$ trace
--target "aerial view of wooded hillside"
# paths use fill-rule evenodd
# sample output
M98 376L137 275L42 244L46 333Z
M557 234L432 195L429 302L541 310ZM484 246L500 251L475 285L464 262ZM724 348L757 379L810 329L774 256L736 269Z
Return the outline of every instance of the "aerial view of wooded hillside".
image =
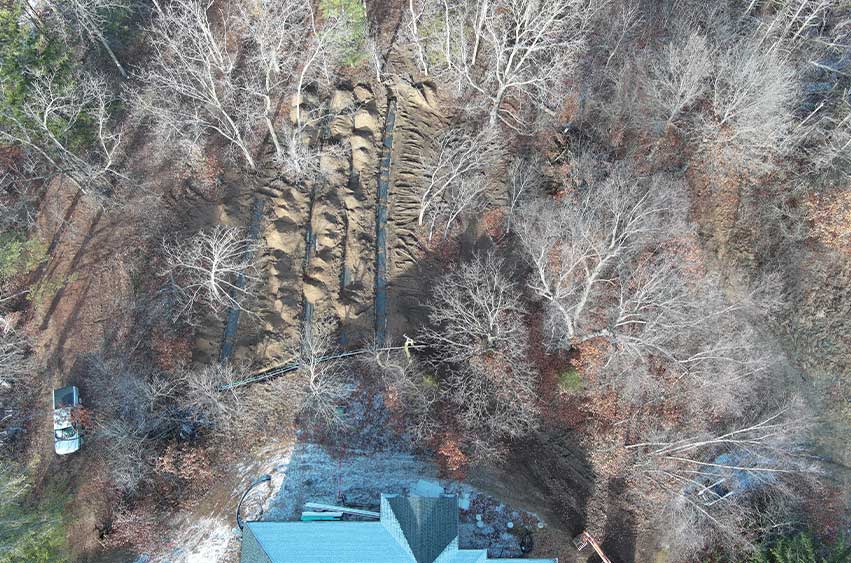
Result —
M522 560L621 563L851 563L851 2L847 0L0 0L0 563L307 563L294 541L259 535L263 523L303 522L304 529L342 530L377 519L397 537L399 554L371 555L363 533L353 561L364 563ZM310 562L346 563L322 539L312 538ZM447 518L422 515L451 495Z

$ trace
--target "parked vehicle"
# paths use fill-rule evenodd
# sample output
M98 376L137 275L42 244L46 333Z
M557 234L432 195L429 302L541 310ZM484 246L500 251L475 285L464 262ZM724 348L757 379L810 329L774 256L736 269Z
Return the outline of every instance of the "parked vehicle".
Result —
M60 455L70 454L79 450L83 442L82 437L73 418L73 411L82 404L78 388L73 385L53 390L53 420L55 452Z

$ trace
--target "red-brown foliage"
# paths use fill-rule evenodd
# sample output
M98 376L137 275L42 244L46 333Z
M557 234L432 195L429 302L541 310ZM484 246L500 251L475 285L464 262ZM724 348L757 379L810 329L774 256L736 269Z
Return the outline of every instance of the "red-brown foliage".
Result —
M192 344L190 339L186 336L167 336L160 334L154 334L151 343L151 348L154 354L154 359L156 366L165 371L173 371L182 366L188 365L191 360L192 352Z
M437 439L438 446L437 451L438 463L442 477L458 480L463 480L469 463L469 458L461 449L459 445L460 441L457 435L450 433L445 433Z

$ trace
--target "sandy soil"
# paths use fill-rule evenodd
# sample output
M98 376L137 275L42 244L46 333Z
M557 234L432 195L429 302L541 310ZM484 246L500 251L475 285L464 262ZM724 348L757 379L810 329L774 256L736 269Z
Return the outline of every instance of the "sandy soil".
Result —
M421 322L425 314L423 297L427 294L430 278L420 261L427 252L418 237L417 224L420 196L427 180L427 172L424 168L424 157L433 151L432 141L446 122L439 110L439 103L435 92L425 85L421 91L404 81L398 81L392 86L397 99L397 117L392 159L388 221L388 322L387 335L393 341L399 341L403 335Z
M380 105L369 85L358 84L350 89L340 88L331 95L331 107L338 114L329 125L330 138L324 141L321 156L322 181L314 184L288 182L268 152L251 195L268 199L261 237L264 248L262 263L264 282L255 289L257 317L246 316L240 320L236 357L256 365L267 366L275 363L297 344L307 305L313 319L332 319L341 327L341 346L368 340L373 322L373 303L375 247L375 175L382 121ZM247 225L247 207L236 200L224 204L228 217L241 217Z

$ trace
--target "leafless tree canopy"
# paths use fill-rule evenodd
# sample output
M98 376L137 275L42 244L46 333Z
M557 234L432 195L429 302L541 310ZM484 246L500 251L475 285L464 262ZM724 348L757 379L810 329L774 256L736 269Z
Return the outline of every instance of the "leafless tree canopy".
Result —
M431 305L430 320L434 328L428 330L428 339L435 344L443 358L449 362L462 362L475 358L483 358L493 353L509 359L521 359L526 351L526 337L522 321L523 309L517 287L505 272L506 264L493 254L478 256L446 276L435 286Z
M492 168L498 165L503 150L492 128L475 135L462 128L452 128L437 137L433 154L426 162L428 173L428 182L421 196L418 220L420 225L429 224L429 239L436 229L442 228L444 239L448 234L451 228L459 219L482 208L487 199Z
M0 393L5 391L23 377L29 374L32 367L27 351L27 340L8 326L4 326L2 318L0 316Z
M165 274L169 275L173 283L180 309L175 315L197 315L199 307L205 307L218 316L233 307L248 311L246 302L252 286L258 279L255 260L256 243L245 236L241 229L218 226L209 231L202 231L187 240L174 242L164 241L163 246L167 267Z
M310 3L299 0L278 2L269 0L259 0L242 6L242 16L247 29L247 35L256 44L250 62L250 69L257 96L262 102L263 119L275 148L277 158L283 162L286 156L299 169L304 168L303 159L298 152L302 143L298 137L301 127L301 91L313 68L315 60L321 52L313 43L312 10ZM293 102L296 107L295 137L291 135L285 138L286 148L279 137L274 118L273 99L296 82ZM301 60L306 40L312 51L305 62Z
M440 72L441 65L448 75L455 76L458 90L473 92L484 107L491 125L501 122L515 129L528 127L528 104L536 106L536 110L548 108L558 98L557 91L575 62L597 4L574 0L557 0L553 2L540 2L536 0L489 0L482 2L445 2L443 13L430 8L427 3L413 2L409 4L405 29L410 36L416 37L415 46L418 61L422 69ZM440 53L437 64L428 65L429 53Z
M236 149L250 168L256 167L251 149L250 136L256 115L250 109L255 106L246 99L245 89L240 86L237 74L237 60L238 56L229 40L236 24L232 13L227 11L212 12L212 3L195 0L177 0L168 4L153 22L151 44L155 51L155 58L145 69L140 78L146 89L137 101L143 109L156 119L168 135L195 140L201 136L211 134L220 136ZM215 24L210 20L213 14L217 19Z
M712 48L703 36L693 31L688 37L669 44L654 58L649 61L648 67L650 83L646 87L647 94L652 97L652 101L658 114L658 120L662 132L675 125L685 112L703 96L709 85L709 78L713 71L713 57Z
M322 104L311 108L306 95L308 87L322 95L328 92L340 54L340 42L351 23L345 9L324 15L321 22L311 2L303 0L288 0L281 2L269 0L249 0L242 6L242 16L252 47L249 51L248 82L253 95L263 103L259 111L275 149L276 160L290 177L297 181L315 178L319 172L319 154L311 145L311 132L329 112ZM287 103L286 122L275 123L273 101L281 99Z
M175 408L176 384L162 374L150 373L129 363L123 358L95 355L89 359L87 368L91 385L90 390L98 396L99 406L93 431L93 439L107 451L106 459L114 482L121 490L132 493L149 477L153 462L151 446L162 436L172 433L179 422L178 412Z
M473 436L485 443L492 444L500 439L520 437L537 425L534 371L526 360L528 352L527 331L523 323L523 310L518 289L508 275L506 263L492 254L477 257L448 274L436 284L430 307L430 326L424 334L438 359L448 368L445 396L455 407L460 424Z
M241 397L233 390L222 390L222 386L232 384L239 379L240 373L232 363L214 363L201 368L184 370L178 382L181 389L180 409L186 411L193 424L219 432L235 428L242 412Z
M515 214L523 205L541 194L544 182L542 172L543 164L540 158L516 158L509 167L507 178L507 207L505 220L506 232L510 234Z
M0 140L25 147L34 157L47 163L54 172L67 174L76 181L82 191L93 195L102 195L110 191L112 183L120 175L116 167L116 160L121 143L121 131L112 121L110 107L115 100L103 78L92 74L80 74L68 85L59 81L56 73L36 77L31 85L31 92L18 112L4 105L0 106L3 126L0 126ZM94 135L94 144L80 149L80 142L74 139L85 125Z
M528 284L533 293L545 301L548 312L548 331L554 345L568 348L573 341L594 338L610 328L596 322L597 295L608 292L621 264L628 263L637 256L649 241L666 238L659 231L677 228L678 223L667 221L683 211L679 189L663 178L639 179L626 170L616 170L606 180L594 185L575 197L566 197L561 202L545 199L534 200L522 207L517 221L516 232L532 270Z
M331 427L345 423L339 409L352 392L352 368L349 361L333 357L340 354L334 342L336 325L329 319L322 318L311 322L310 327L302 332L300 341L283 363L297 365L298 369L283 378L282 383L290 394L294 395L296 407L305 419L322 426Z
M720 546L731 554L754 549L753 543L764 529L790 527L786 505L795 501L797 487L821 471L802 447L812 424L795 401L759 417L750 414L734 419L723 431L712 430L703 422L704 429L690 436L684 429L667 430L659 429L649 436L650 440L625 446L634 454L634 480L647 499L656 499L665 506L660 518L671 523L663 537L675 558L685 561L708 546Z
M762 52L745 42L734 45L718 54L714 76L710 88L711 112L704 118L703 137L721 147L744 153L753 160L764 159L771 162L787 150L793 121L792 111L797 96L793 69L775 54Z
M131 5L130 0L67 0L60 2L51 2L56 8L73 31L83 40L101 45L108 54L113 63L125 79L127 74L124 68L116 56L108 42L105 35L110 22L110 17L119 15L124 12L129 12Z
M406 431L415 443L426 444L439 432L441 425L435 413L440 397L439 383L428 372L427 367L412 354L414 350L407 347L412 341L408 340L401 350L392 346L385 348L373 344L371 353L361 357L361 362L369 372L377 376L386 389L388 397L393 406L402 412Z

